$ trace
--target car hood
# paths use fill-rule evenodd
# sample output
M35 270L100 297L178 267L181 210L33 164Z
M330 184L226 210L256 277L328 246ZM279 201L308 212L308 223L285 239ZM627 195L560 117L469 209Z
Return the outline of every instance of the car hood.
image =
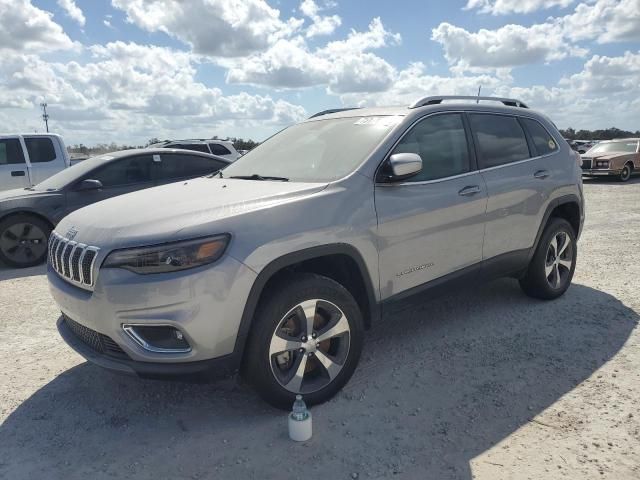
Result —
M582 158L586 159L603 160L611 160L622 157L633 156L633 153L623 152L606 152L608 153L594 154L582 154Z
M102 247L120 248L190 238L196 236L227 232L230 225L228 221L245 213L270 208L280 203L288 202L323 190L327 184L209 178L198 179L176 183L123 195L91 205L76 211L63 219L55 230L63 236L71 229L77 230L76 241Z
M23 188L19 188L0 192L0 202L7 200L19 200L27 198L32 198L38 196L48 196L57 194L57 191L48 191L28 190Z

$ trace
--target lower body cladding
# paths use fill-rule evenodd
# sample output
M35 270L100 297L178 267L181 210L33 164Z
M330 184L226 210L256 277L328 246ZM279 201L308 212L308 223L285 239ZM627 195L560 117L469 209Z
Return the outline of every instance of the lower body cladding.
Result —
M119 372L154 378L193 375L211 377L223 376L236 370L240 363L240 353L235 347L244 308L256 274L234 258L226 256L214 265L167 274L140 275L121 269L102 269L99 273L94 290L87 291L70 284L49 268L48 274L50 290L62 313L58 321L58 330L66 343L88 360L105 368Z

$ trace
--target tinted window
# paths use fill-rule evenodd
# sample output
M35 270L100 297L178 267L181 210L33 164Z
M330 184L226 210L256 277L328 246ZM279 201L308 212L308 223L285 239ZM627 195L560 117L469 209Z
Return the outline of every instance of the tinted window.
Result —
M543 126L537 121L530 119L521 118L533 141L538 155L545 155L557 150L558 148L555 140Z
M13 164L18 164L25 163L25 161L22 149L19 140L15 139L8 139L4 140L0 140L0 165Z
M409 182L423 181L447 177L470 171L470 161L466 136L463 121L460 114L442 114L429 117L419 123L406 134L395 148L392 153L416 153L421 156L423 163L423 169L419 174L408 179Z
M213 159L194 155L176 154L171 154L167 155L161 155L161 161L159 168L158 177L159 181L201 176L212 173L225 167L226 163Z
M102 183L104 187L110 187L141 183L150 182L153 180L152 173L153 160L151 155L138 156L130 157L112 162L90 174L84 178L97 179Z
M530 154L524 132L517 119L509 116L485 114L470 114L471 125L476 139L476 146L480 154L480 164L481 168L493 167L529 158Z
M50 138L25 138L25 142L30 161L32 163L40 163L49 162L55 160L56 155L53 143Z
M184 149L203 152L205 153L209 153L209 149L208 149L206 144L174 144L167 147L169 148Z
M231 151L224 146L219 144L210 143L209 146L211 150L211 153L215 155L227 155L231 154Z

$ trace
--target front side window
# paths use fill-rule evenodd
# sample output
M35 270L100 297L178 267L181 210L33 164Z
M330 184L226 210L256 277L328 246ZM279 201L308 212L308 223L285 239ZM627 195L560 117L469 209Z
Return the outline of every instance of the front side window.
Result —
M443 178L468 172L471 168L467 140L461 113L441 114L428 117L421 121L406 134L391 153L415 153L421 156L423 164L422 172L406 180L408 182L416 182Z
M31 163L44 163L52 161L56 159L55 149L51 138L27 137L25 141L26 146L29 157Z
M537 121L532 119L522 118L521 119L533 140L538 156L546 155L558 150L558 146L555 140L543 126Z
M152 171L153 165L153 159L151 155L141 155L114 161L90 174L86 178L99 180L105 188L112 187L151 182L153 181Z
M518 120L514 117L504 115L484 114L469 114L472 129L476 140L476 146L480 155L479 162L481 168L488 168L506 164L530 158L530 154L525 134Z
M22 149L20 143L18 139L6 139L4 140L0 140L0 165L15 164L24 164L25 161Z
M265 177L270 176L287 178L291 181L310 182L330 182L344 177L356 169L402 119L401 116L384 116L355 117L314 120L294 125L273 136L237 160L224 170L224 177L259 175Z
M158 165L159 170L157 175L158 181L175 180L183 178L202 176L210 174L224 168L227 164L218 160L201 156L181 154L161 154L161 161Z

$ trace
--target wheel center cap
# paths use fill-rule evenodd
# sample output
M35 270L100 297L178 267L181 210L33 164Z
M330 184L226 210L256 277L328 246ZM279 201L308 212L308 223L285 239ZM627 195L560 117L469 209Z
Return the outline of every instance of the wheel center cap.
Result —
M316 339L309 339L308 341L302 344L302 348L308 353L315 353L317 349L316 343Z

